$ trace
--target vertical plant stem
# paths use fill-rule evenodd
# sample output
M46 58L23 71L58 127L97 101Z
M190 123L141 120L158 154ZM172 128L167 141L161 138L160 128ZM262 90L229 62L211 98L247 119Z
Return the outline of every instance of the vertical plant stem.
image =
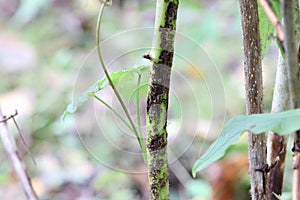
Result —
M243 37L244 59L245 82L246 82L245 88L246 92L246 108L247 114L262 113L263 111L263 99L262 78L261 55L259 30L257 1L255 0L240 0L240 6L242 23ZM266 153L265 134L255 135L248 133L248 154L250 173L251 192L251 196L253 200L259 200L266 199L266 177L265 173L257 170L258 168L262 168L265 164L266 160Z
M97 23L96 41L97 47L98 56L99 60L109 84L113 90L130 124L132 128L133 132L137 138L139 145L140 145L143 156L145 163L147 163L146 149L145 146L143 139L138 133L138 132L132 119L127 108L126 108L125 104L122 99L122 98L116 88L110 77L105 65L104 60L102 56L100 44L100 35L101 25L103 13L105 7L110 5L111 1L112 0L103 0L99 1L101 2L99 10L99 13Z
M269 194L268 195L269 199L275 200L279 199L273 194L282 195L282 190L284 171L284 167L286 152L286 142L287 136L281 136L275 133L271 132L268 134L267 149L267 162L269 166L274 166L270 170L268 177ZM288 83L287 70L286 63L281 54L279 49L279 56L277 69L276 74L275 84L272 105L272 113L281 112L287 110L290 108L289 94Z
M283 0L282 6L284 26L284 36L285 38L284 45L286 52L286 60L288 71L287 75L289 80L289 91L291 103L291 108L300 108L300 86L299 73L300 75L299 68L299 44L300 40L299 25L300 21L299 20L299 2L296 0ZM299 196L300 184L299 185L300 174L299 170L300 170L299 162L300 158L300 131L296 131L294 138L294 145L293 149L294 153L294 164L293 169L294 167L293 182L293 190L292 192L293 196L293 200L299 200Z
M140 137L142 137L141 121L140 108L140 92L139 94L141 79L141 74L138 74L137 88L136 95L136 111L137 115L138 129Z
M150 188L150 198L153 200L164 200L169 199L169 190L167 148L167 133L166 129L167 123L167 117L169 94L170 80L174 51L174 42L176 26L177 13L179 0L157 0L155 26L152 50L151 50L150 55L144 57L150 59L153 63L151 70L151 78L148 90L146 115L147 131L146 142L147 146L148 166L148 173Z

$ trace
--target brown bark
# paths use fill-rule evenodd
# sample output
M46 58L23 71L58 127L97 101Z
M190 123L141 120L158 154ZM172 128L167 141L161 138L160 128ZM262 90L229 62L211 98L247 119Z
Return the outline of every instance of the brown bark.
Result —
M269 166L270 171L268 175L269 195L268 197L273 200L279 199L273 194L281 195L282 193L283 178L284 172L284 167L286 152L286 136L280 136L275 133L271 132L268 134L267 151L267 162ZM279 56L277 69L276 76L274 91L272 105L272 113L281 112L290 109L289 93L287 72L287 68L286 63L279 51Z
M263 98L262 79L261 56L259 29L258 19L258 15L257 0L240 0L240 6L242 22L243 37L244 57L245 84L246 96L246 108L247 114L262 113L263 111ZM266 151L265 134L255 135L248 133L248 153L250 177L251 189L251 195L253 200L259 200L266 199L266 174L258 169L263 167L265 165L266 157Z
M271 149L268 149L268 151L271 150L271 154L270 163L269 165L270 171L268 175L268 184L269 188L268 199L274 200L278 200L278 198L273 194L281 195L282 193L283 180L284 172L284 166L286 154L286 138L277 134L272 132L273 133L269 133L269 138L272 142L271 143Z

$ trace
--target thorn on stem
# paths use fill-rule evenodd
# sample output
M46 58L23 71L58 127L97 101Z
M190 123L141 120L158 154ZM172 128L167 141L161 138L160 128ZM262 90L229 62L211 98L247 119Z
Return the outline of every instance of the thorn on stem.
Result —
M142 57L146 59L151 61L152 63L153 59L150 55L151 54L147 53L142 56Z

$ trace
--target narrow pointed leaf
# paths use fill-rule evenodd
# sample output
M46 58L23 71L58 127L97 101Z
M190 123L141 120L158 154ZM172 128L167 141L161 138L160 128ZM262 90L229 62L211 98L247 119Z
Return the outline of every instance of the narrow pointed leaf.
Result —
M223 130L221 134L217 139L208 149L196 162L193 168L192 173L195 178L196 173L216 161L223 157L226 151L232 144L236 143L244 132L249 131L255 134L259 134L267 131L271 131L281 135L285 135L293 132L300 129L300 109L297 109L273 114L268 113L266 114L258 114L239 116L232 119L228 121Z

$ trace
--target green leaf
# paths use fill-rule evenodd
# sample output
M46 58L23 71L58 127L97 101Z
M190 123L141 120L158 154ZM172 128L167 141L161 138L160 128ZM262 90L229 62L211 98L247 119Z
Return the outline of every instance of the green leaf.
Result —
M278 20L281 21L281 9L280 0L272 0L270 1L271 7L274 13L277 17Z
M282 196L277 194L273 192L273 195L279 200L283 200Z
M260 38L261 48L261 54L262 58L264 57L267 52L269 47L271 43L271 39L270 35L274 33L274 28L272 24L270 22L263 9L259 3L258 7L259 25Z
M291 110L273 114L258 114L239 116L232 119L228 121L223 130L221 134L217 139L208 149L203 156L198 159L195 164L192 171L194 178L196 173L216 161L223 157L226 151L232 144L236 143L244 132L249 131L255 134L259 134L268 131L272 131L276 133L281 135L285 135L293 132L300 129L300 109L294 109L296 110Z
M105 77L98 81L86 90L79 96L72 101L67 107L63 114L62 113L61 119L64 120L67 115L75 113L81 105L88 101L89 97L94 97L96 93L105 88L108 84L106 77ZM121 81L130 81L135 73L140 74L149 71L149 66L145 65L141 65L143 66L136 66L132 68L115 72L114 72L109 75L112 81L115 86L121 83L119 82ZM126 76L126 79L123 78Z
M272 40L270 36L274 33L274 27L271 23L260 4L259 2L258 7L259 27L260 36L261 50L261 54L262 58L264 57L267 52ZM281 20L280 5L280 0L271 0L270 3L273 11L279 21Z

